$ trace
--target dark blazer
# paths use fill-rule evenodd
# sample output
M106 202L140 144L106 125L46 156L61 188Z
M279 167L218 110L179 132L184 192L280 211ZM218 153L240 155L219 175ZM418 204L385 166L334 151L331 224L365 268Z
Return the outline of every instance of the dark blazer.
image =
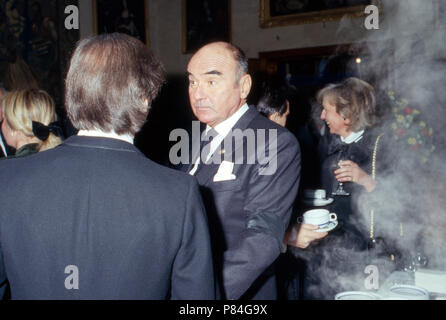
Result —
M300 152L297 140L289 131L260 115L254 107L250 107L234 126L233 130L254 129L253 133L260 133L259 129L276 129L277 139L269 139L267 134L266 143L257 142L254 150L247 151L245 142L244 148L234 150L237 145L241 145L242 137L232 139L229 135L224 140L229 143L231 139L234 144L233 153L229 150L221 151L229 144L222 143L221 150L217 150L206 164L200 164L195 175L201 187L209 219L214 251L214 257L224 290L222 297L228 299L275 299L277 295L273 263L280 254L285 230L289 222L293 203L297 193L300 175ZM235 180L213 181L220 165L214 162L219 157L233 160ZM269 174L261 170L274 167L273 160L267 163L256 161L246 161L247 157L262 154L277 144L277 169ZM243 163L236 158L237 154L243 156ZM193 160L199 155L195 153Z
M0 166L0 179L9 183L0 194L0 245L1 251L0 272L5 269L10 285L12 299L213 299L215 295L213 268L209 235L205 213L197 184L192 177L158 165L144 157L133 145L119 140L106 138L73 136L69 138L56 148L26 157L2 162ZM79 289L66 289L75 282L73 267L66 266L75 266L78 270Z

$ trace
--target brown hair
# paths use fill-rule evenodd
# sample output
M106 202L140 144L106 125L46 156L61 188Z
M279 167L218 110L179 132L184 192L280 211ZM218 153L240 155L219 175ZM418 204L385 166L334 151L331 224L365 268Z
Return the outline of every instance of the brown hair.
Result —
M56 117L54 101L49 94L42 90L34 89L29 89L27 90L18 90L7 93L1 101L1 108L3 113L4 121L6 121L10 128L16 131L20 131L28 137L34 137L32 121L39 122L47 126L51 123L57 121ZM60 144L62 140L51 132L45 141L40 142L37 148L40 152L54 147Z
M375 121L376 102L374 90L370 84L357 78L351 77L338 84L329 84L317 93L317 99L321 105L324 99L328 102L336 107L336 112L343 117L350 119L349 129L353 132L357 132L373 125Z
M129 134L134 135L142 126L146 119L151 102L156 96L164 80L162 65L142 42L125 34L115 33L101 35L80 41L71 59L70 66L66 80L66 88L65 99L68 116L75 128L89 130L96 129L105 132L114 132L118 134ZM144 103L148 100L148 106Z

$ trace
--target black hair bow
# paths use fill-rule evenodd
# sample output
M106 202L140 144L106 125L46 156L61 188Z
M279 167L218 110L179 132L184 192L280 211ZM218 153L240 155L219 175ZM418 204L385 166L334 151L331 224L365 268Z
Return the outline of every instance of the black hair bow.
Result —
M53 122L51 123L47 126L39 122L33 121L32 122L32 130L34 135L40 140L45 141L48 137L50 133L52 133L59 137L62 137L62 131L60 127L57 123L58 122Z

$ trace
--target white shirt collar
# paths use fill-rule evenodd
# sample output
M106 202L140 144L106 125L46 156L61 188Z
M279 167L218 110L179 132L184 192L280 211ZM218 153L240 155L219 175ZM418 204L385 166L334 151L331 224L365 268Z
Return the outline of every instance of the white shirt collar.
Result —
M343 143L350 144L355 142L355 143L361 140L363 136L364 130L358 132L354 132L350 133L350 135L345 138L344 138L341 136L340 138Z
M241 117L247 112L249 108L247 104L246 103L240 107L236 112L227 119L217 125L216 125L214 129L218 132L218 134L224 137L225 137L234 126ZM207 124L206 131L206 132L210 130L212 128L208 125Z
M114 132L106 133L99 130L79 130L78 134L77 135L81 136L100 137L111 138L120 140L133 144L134 138L134 137L129 134L125 135L119 135Z

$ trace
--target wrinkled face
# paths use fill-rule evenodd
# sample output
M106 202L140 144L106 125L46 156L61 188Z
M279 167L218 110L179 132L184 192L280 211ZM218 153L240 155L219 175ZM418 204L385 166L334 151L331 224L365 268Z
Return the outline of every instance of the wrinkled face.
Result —
M207 124L213 127L230 117L234 113L245 103L250 87L250 81L248 89L246 86L246 78L250 75L244 75L237 84L237 64L232 53L222 45L216 44L211 44L199 50L192 58L187 68L189 81L189 95L192 111L199 121Z
M324 98L323 101L323 109L321 115L321 120L325 121L330 130L330 133L342 136L342 137L346 138L350 133L348 125L350 121L348 119L344 119L336 110L336 106L330 103Z

